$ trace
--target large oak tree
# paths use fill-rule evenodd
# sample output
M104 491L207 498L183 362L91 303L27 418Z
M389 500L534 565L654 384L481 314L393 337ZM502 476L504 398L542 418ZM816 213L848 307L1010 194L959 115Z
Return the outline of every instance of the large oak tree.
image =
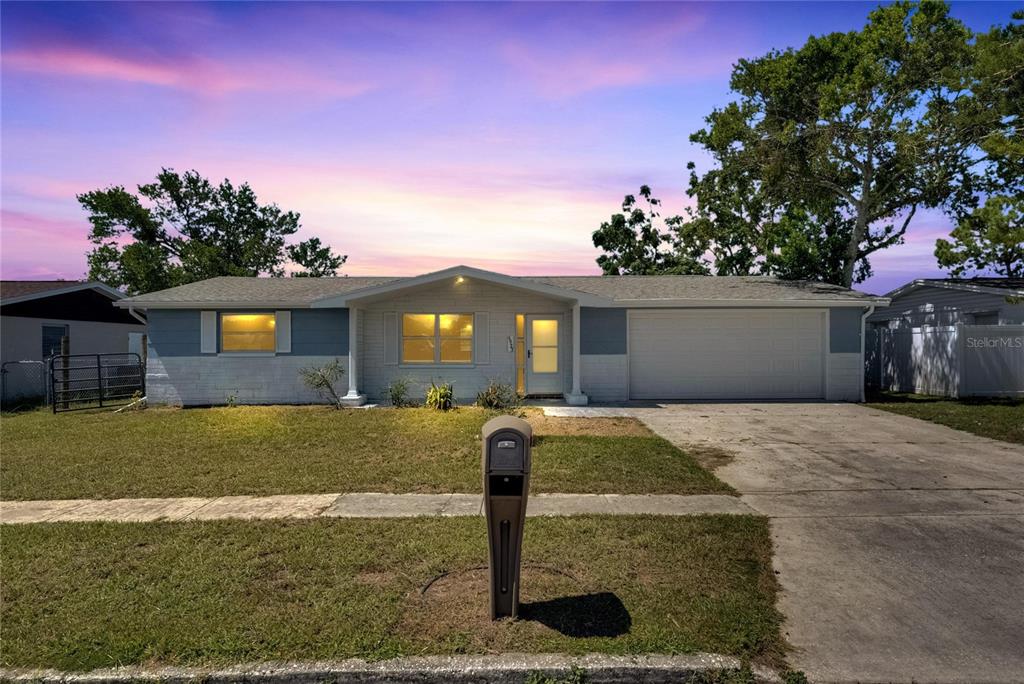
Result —
M300 229L300 214L282 210L274 204L261 204L248 183L236 187L227 179L216 186L195 171L180 173L164 168L153 183L140 185L135 194L118 185L78 195L77 200L88 213L92 229L88 238L95 246L88 254L89 278L138 294L217 276L283 276L287 260L301 268L292 275L334 276L348 257L335 254L316 237L289 246L285 240Z

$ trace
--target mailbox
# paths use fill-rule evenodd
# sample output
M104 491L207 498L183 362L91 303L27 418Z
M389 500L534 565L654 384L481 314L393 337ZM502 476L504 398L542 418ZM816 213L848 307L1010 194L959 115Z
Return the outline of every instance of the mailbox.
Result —
M482 458L484 505L488 533L489 555L490 610L492 619L518 616L521 548L530 477L532 428L526 421L512 416L499 416L487 422L482 429L483 454Z

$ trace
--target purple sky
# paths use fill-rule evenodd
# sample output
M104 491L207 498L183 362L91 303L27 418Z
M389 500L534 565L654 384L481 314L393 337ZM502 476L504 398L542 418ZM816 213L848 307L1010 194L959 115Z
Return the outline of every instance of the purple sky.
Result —
M2 180L0 186L3 278L80 278L85 272L88 224L74 194L109 185L149 183L162 166L250 183L261 199L302 213L300 239L316 234L350 257L345 274L412 274L462 263L517 274L598 273L590 235L642 183L649 183L671 213L685 207L686 161L706 169L708 160L686 140L713 108L727 103L730 68L737 59L803 43L808 35L862 27L871 3L568 4L2 3ZM876 276L860 288L881 293L912 278L939 274L932 252L935 240L952 228L942 213L919 213L904 244L873 258ZM1009 20L1011 3L954 3L952 12L976 30Z

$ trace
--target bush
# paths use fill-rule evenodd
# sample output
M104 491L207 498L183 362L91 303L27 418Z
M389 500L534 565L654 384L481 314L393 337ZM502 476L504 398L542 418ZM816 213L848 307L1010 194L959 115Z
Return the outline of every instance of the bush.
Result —
M346 372L337 358L323 366L303 368L298 371L305 385L315 391L321 397L329 400L337 409L341 404L341 398L334 385Z
M404 378L400 378L392 381L387 388L387 393L392 406L399 408L411 406L414 403L410 400L409 393L410 380Z
M456 402L452 383L446 383L438 385L431 381L431 385L426 394L425 406L437 410L444 411L448 411L456 407Z
M503 383L494 380L490 380L487 386L477 394L476 401L477 405L484 408L498 410L509 410L518 408L522 400L511 384Z

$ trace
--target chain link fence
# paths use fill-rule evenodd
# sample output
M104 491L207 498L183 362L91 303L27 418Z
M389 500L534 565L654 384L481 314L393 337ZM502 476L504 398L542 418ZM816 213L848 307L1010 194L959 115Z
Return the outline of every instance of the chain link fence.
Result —
M50 384L48 376L48 362L34 361L10 361L0 364L0 405L4 411L11 411L45 405L49 402L49 392Z

